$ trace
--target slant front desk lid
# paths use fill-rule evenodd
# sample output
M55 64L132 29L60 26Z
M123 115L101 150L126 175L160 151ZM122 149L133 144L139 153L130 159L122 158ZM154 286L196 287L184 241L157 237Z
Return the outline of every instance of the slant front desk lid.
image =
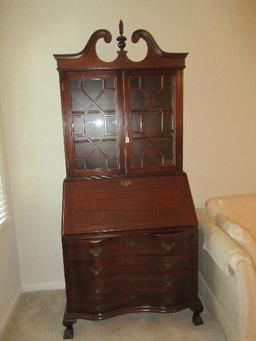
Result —
M160 228L166 228L184 226L193 226L197 225L194 207L186 175L159 176L112 178L108 179L74 180L64 180L63 208L63 234L74 234L129 230L138 230Z

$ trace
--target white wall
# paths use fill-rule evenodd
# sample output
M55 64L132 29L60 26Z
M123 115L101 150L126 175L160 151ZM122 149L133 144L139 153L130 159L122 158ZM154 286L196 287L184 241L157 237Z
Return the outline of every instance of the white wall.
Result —
M0 5L1 72L0 85L0 98L2 105L10 166L10 173L21 268L22 282L27 289L61 285L63 277L60 230L62 180L65 176L62 129L58 77L53 53L69 53L81 51L93 31L99 28L109 29L116 38L119 18L123 19L127 38L136 28L143 28L151 32L163 50L178 52L189 52L185 68L184 125L184 169L188 174L196 206L201 206L208 197L221 194L256 191L256 155L255 151L256 137L255 91L256 87L256 0L118 0L71 0L1 0ZM102 51L110 58L110 47ZM111 48L116 50L116 41Z
M8 198L8 211L9 215L8 220L4 221L0 226L0 337L18 299L21 292L21 285L16 238L12 209L11 193L7 190L9 189L7 176L8 170L7 158L6 157L4 145L4 136L2 128L1 111L0 113L0 155L1 153L0 167L5 176L5 185Z

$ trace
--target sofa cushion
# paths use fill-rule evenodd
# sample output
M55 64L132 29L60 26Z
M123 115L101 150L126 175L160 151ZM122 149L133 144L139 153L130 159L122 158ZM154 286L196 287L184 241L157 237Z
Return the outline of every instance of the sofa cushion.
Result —
M205 207L208 214L213 220L216 223L216 215L219 213L225 215L229 219L234 222L242 226L249 232L256 242L256 193L251 194L243 194L226 196L222 196L214 198L207 200Z
M250 233L244 228L240 225L232 221L224 215L219 213L220 214L217 214L215 218L216 224L222 228L224 232L238 244L251 258L251 259L256 273L256 242Z

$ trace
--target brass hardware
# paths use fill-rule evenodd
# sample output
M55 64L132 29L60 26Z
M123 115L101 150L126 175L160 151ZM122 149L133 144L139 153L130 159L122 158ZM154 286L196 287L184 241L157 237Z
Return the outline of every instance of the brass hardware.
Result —
M90 271L95 275L99 275L101 271L102 272L103 271L103 267L101 266L97 267L90 267Z
M134 277L128 277L129 284L130 283L135 283L136 282L136 278Z
M126 136L125 139L125 143L128 144L129 144L130 140L128 136Z
M163 265L163 271L168 270L169 270L173 267L173 263L169 262L164 262Z
M124 179L126 180L122 180L121 183L121 185L127 187L131 185L132 183L132 181L130 180Z
M105 305L103 302L96 302L98 303L93 303L92 305L93 309L97 311L102 311L100 310L104 309Z
M95 247L89 249L89 253L93 255L92 256L96 257L102 252L102 248L99 246L98 245L94 246Z
M173 284L173 280L167 280L165 281L164 282L164 286L167 287L171 287Z
M128 239L126 242L126 244L130 247L132 247L136 245L137 241L133 239Z
M162 247L167 251L171 251L174 247L175 246L174 242L166 241L168 242L162 242Z
M97 294L102 292L104 288L105 287L102 286L98 287L91 287L91 291L92 291Z
M127 258L127 260L126 260L128 265L132 266L135 265L135 260L131 258Z

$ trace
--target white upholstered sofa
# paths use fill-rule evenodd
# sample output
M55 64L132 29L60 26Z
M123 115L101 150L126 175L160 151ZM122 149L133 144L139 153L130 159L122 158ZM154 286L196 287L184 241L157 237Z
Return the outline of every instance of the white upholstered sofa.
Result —
M256 193L254 194L245 194L212 198L207 201L204 209L198 209L197 213L199 224L199 291L203 300L211 309L226 335L228 341L256 341Z

